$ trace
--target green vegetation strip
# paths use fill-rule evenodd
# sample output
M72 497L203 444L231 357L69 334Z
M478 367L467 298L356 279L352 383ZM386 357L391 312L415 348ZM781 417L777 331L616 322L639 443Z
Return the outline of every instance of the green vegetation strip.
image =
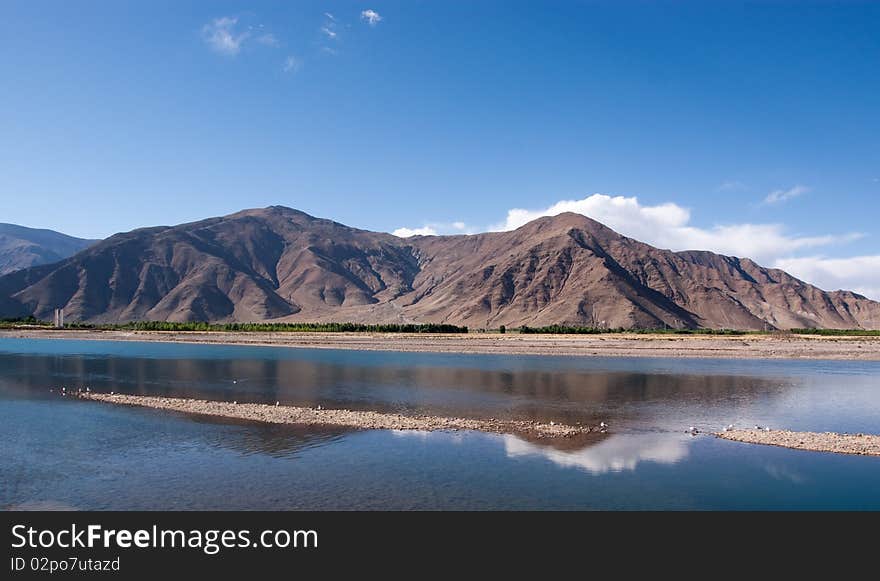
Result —
M321 332L418 333L464 334L469 332L469 327L446 324L427 323L423 324L366 324L346 322L335 323L227 323L139 321L117 324L105 324L69 323L64 328L92 330L163 331L176 332L194 331L203 332ZM498 330L502 333L516 331L522 334L548 334L597 335L602 334L689 335L733 336L760 335L871 336L880 336L880 330L850 329L794 329L783 331L750 331L730 329L676 329L601 328L586 326L551 325L539 327L523 326L516 330L507 329L503 326ZM31 317L15 319L0 319L0 330L25 326L51 327L51 323Z

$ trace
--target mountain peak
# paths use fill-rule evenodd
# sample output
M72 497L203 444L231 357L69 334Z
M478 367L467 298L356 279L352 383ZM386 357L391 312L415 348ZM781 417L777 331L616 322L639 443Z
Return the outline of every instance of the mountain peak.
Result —
M550 216L545 216L535 219L533 222L543 221L545 223L562 227L593 227L608 228L599 222L585 215L578 213L569 211Z
M556 215L539 217L519 227L516 231L539 234L557 233L562 234L574 229L589 233L601 239L608 239L614 237L622 238L623 236L600 222L581 214L573 212L564 212Z
M244 209L226 216L226 218L232 218L246 216L270 217L277 216L281 216L296 217L314 220L319 219L304 212L286 206L278 205L272 205L267 207L257 208L252 208Z

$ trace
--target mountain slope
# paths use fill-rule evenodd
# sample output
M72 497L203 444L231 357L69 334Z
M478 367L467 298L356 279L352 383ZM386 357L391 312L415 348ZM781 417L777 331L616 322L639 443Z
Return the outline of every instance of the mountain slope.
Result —
M0 317L30 314L47 319L55 307L64 306L69 321L114 322L133 320L441 322L479 327L562 324L653 328L667 326L753 329L803 327L880 328L880 304L846 291L824 292L779 270L765 269L751 261L704 252L670 252L627 238L582 215L568 214L538 219L514 231L462 236L401 237L359 230L283 207L269 207L172 227L149 228L117 235L59 263L20 271L0 278Z
M70 236L50 230L29 228L12 224L0 223L0 276L14 271L39 265L57 262L78 252L95 242Z

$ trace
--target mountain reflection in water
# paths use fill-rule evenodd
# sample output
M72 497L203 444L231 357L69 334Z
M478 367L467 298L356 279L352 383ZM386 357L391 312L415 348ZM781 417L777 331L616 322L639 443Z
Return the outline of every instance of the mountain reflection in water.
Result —
M704 421L693 410L736 409L762 401L778 399L793 383L787 379L718 374L658 373L598 369L592 370L556 368L520 369L401 365L393 353L377 353L369 366L308 359L161 359L141 357L19 354L0 353L0 371L6 388L45 397L48 387L89 387L95 391L196 398L294 405L464 417L519 419L589 424L613 420L615 429L625 427L655 427L660 420L678 428L680 423ZM718 422L733 421L727 413Z

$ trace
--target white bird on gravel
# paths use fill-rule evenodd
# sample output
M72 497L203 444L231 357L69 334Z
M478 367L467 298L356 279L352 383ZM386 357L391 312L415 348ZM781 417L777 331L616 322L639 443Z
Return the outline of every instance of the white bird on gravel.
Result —
M601 422L600 423L600 428L606 428L609 426L603 421Z
M690 433L691 435L695 435L699 433L699 431L696 427L692 426L687 430L687 433Z
M733 424L729 424L725 429L725 431L733 431L734 427L734 425Z
M280 404L280 402L278 401L276 401L275 405L277 408Z

